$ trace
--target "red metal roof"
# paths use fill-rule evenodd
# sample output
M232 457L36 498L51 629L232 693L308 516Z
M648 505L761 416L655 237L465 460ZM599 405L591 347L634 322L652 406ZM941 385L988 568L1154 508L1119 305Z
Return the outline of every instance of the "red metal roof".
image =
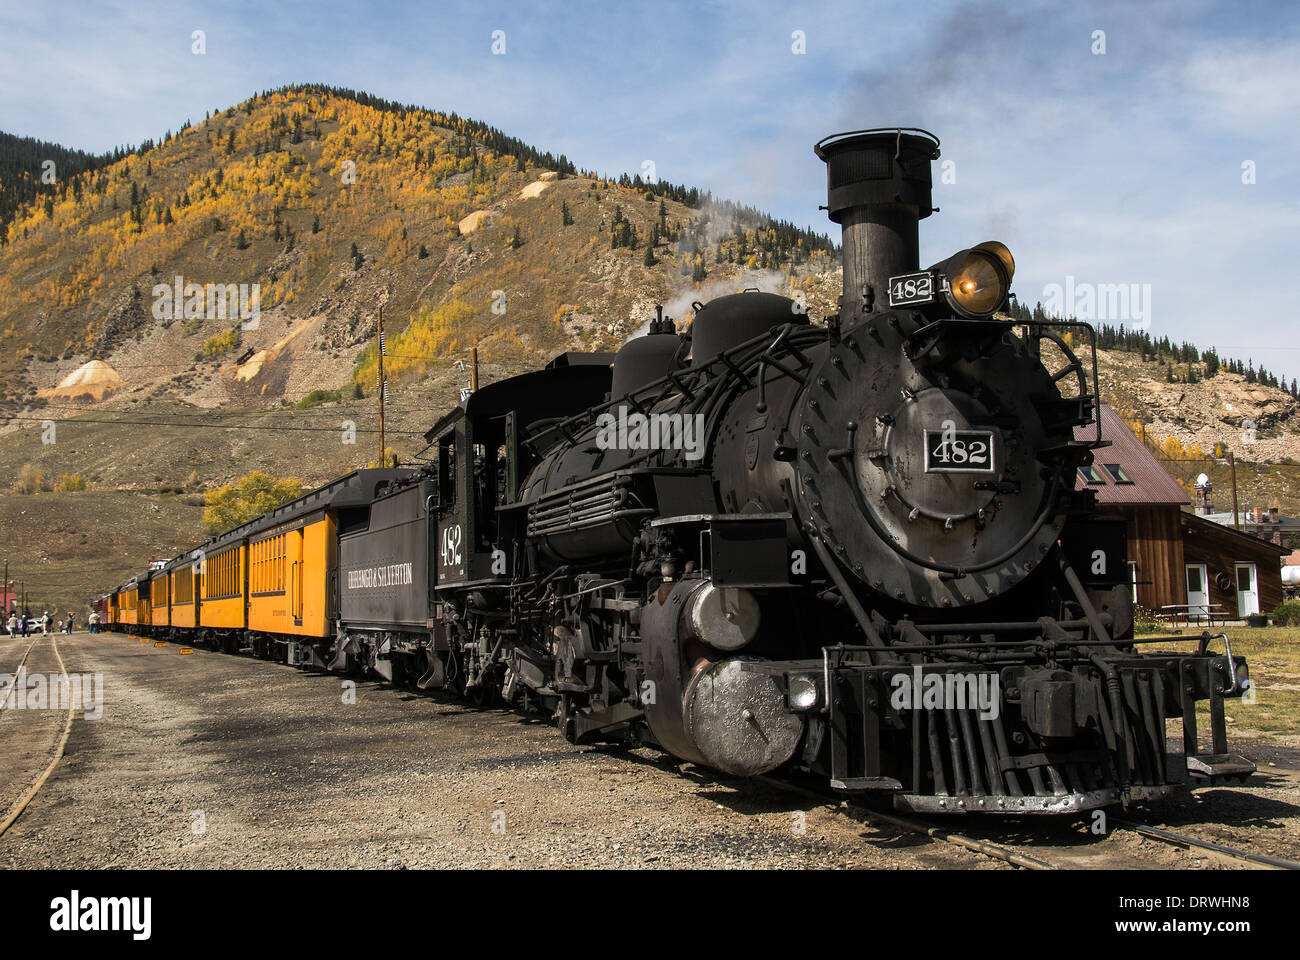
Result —
M1134 434L1115 411L1106 404L1100 404L1102 439L1111 445L1094 451L1094 469L1101 479L1101 483L1089 483L1076 473L1076 489L1091 489L1096 491L1098 502L1112 504L1188 504L1190 500L1186 492L1162 466L1141 440ZM1075 428L1076 440L1086 440L1095 437L1095 427L1087 425ZM1118 483L1105 467L1116 463L1132 483Z

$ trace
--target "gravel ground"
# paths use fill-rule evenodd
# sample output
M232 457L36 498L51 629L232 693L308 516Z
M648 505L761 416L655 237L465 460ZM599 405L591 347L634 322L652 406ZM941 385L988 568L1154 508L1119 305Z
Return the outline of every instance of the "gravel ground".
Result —
M190 655L113 635L75 634L58 642L69 670L103 673L107 691L101 720L76 719L64 760L22 817L0 841L0 863L11 868L613 867L768 868L998 868L987 858L858 820L777 788L721 780L688 766L680 770L649 750L617 753L568 745L551 726L499 711L478 711L366 682L356 684L355 704L344 704L341 678L200 650ZM0 796L19 795L45 764L32 762L34 732L17 737L16 712L0 718ZM22 648L3 640L0 664L16 664ZM51 746L62 715L49 720Z
M475 711L453 701L414 695L370 682L356 683L353 704L341 678L199 650L192 655L115 635L75 635L58 639L68 670L103 674L106 689L102 719L76 719L63 761L19 821L0 840L0 865L12 868L500 868L701 868L1006 869L1005 865L972 852L872 822L859 809L831 806L768 784L727 779L647 750L619 752L567 745L551 726L502 711ZM1166 817L1141 820L1300 860L1300 778L1293 771L1271 767L1247 789L1204 791ZM1186 868L1219 866L1219 861L1119 832L1100 840L1077 825L979 821L966 817L944 826L1020 847L1050 862L1079 867ZM62 726L63 712L9 711L0 716L0 802L5 810L45 767ZM0 669L13 670L26 644L0 639ZM28 665L56 671L48 639L41 639Z

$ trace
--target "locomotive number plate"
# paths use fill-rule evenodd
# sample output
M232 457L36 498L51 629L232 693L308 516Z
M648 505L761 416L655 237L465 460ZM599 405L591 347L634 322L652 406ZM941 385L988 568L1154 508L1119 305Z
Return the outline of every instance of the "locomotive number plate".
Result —
M889 302L891 308L902 306L930 303L935 299L934 277L928 271L891 277L889 281Z
M995 471L992 431L942 431L924 430L925 472L972 473L991 473Z

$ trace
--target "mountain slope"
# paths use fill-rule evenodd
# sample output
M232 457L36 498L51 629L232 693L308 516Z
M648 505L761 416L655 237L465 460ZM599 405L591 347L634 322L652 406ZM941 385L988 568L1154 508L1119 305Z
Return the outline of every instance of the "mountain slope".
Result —
M829 268L830 241L745 209L714 204L691 189L574 175L568 159L551 157L472 121L319 87L296 87L251 98L145 150L61 184L50 204L39 200L19 211L0 250L0 381L10 404L57 385L92 357L106 360L136 398L170 398L206 406L299 399L313 389L348 386L361 347L373 336L376 310L382 303L392 336L416 320L412 341L424 351L416 363L392 365L413 379L477 341L486 355L541 357L562 348L612 346L648 317L653 303L678 296L685 305L702 280L724 280L732 290L754 269L771 288ZM254 330L203 303L209 285L259 285L261 316ZM265 351L254 368L233 369L249 350ZM165 294L174 284L186 295L178 306ZM185 289L198 284L197 309Z

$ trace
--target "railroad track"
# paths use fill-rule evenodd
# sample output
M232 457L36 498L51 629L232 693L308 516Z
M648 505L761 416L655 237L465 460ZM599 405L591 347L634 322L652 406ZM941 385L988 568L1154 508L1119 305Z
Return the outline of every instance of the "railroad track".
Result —
M1024 869L1041 870L1071 869L1075 864L1056 863L1026 853L1015 847L962 833L919 819L881 812L855 803L852 810L871 821L886 824L957 846ZM1250 852L1166 829L1123 819L1111 818L1111 825L1172 846L1204 849L1219 857L1271 869L1300 870L1300 863ZM758 778L774 788L815 799L839 809L844 797L827 790L817 790L786 780L765 776Z
M37 640L33 639L24 652L22 658L12 674L16 678L19 672L25 664L33 648L35 647ZM8 704L16 689L16 683L9 688L4 697L0 702L0 716L3 716L2 711L7 708Z
M1009 847L961 834L936 825L906 817L883 813L860 805L854 805L853 809L871 820L897 827L976 852L1021 868L1037 870L1057 870L1059 866ZM778 789L816 799L838 808L842 799L839 795L826 791L815 790L789 781L763 775L758 779Z
M1250 852L1153 826L1120 819L1113 818L1111 822L1120 827L1137 833L1142 836L1175 846L1186 848L1194 847L1207 850L1216 855L1230 859L1276 869L1300 870L1300 863Z
M69 698L68 711L60 738L53 757L25 794L16 801L0 824L0 838L4 835L23 813L53 772L62 758L69 738L73 720L74 706L73 699ZM53 651L63 677L68 678L66 666L60 654L56 635L42 635L51 641ZM34 639L27 647L18 666L14 671L15 678L38 641ZM17 689L16 681L10 688L0 709L8 706L8 702Z

